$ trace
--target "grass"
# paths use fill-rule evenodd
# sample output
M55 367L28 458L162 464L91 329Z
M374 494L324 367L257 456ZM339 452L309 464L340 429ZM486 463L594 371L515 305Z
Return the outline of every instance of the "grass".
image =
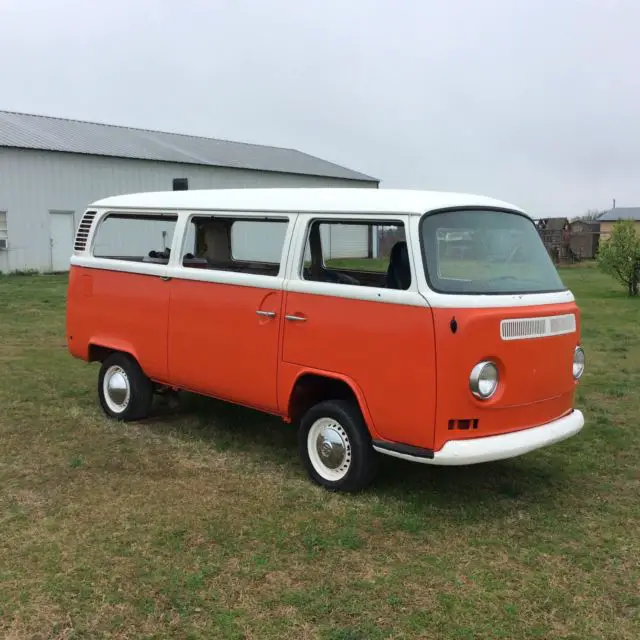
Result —
M388 268L389 262L388 258L369 259L347 258L341 259L332 259L327 261L326 266L332 269L339 269L376 272L386 272Z
M298 462L292 428L256 413L193 396L183 397L177 406L159 402L152 420L121 426L101 417L95 397L96 367L70 359L64 343L65 277L55 276L0 278L0 636L7 639L152 638L302 638L330 640L547 638L636 640L640 635L640 525L638 417L640 413L640 301L628 299L616 283L592 268L571 268L561 272L581 303L588 366L577 402L586 412L587 426L577 438L515 460L460 469L432 468L384 458L380 477L368 492L350 496L329 494L308 483Z

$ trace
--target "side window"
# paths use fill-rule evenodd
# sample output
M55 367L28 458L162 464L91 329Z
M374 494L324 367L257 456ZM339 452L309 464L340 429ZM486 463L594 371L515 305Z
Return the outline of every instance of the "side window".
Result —
M303 278L307 280L374 287L407 290L411 283L411 273L406 242L404 225L400 222L372 221L325 221L319 220L311 223L308 234L303 266Z
M96 231L93 247L93 256L103 258L162 264L167 264L170 256L170 251L177 220L177 215L140 215L108 214L100 223Z
M194 216L188 224L182 259L183 266L190 268L200 268L263 275L277 276L280 270L285 238L289 224L288 219L278 218L265 219L220 217L212 216Z

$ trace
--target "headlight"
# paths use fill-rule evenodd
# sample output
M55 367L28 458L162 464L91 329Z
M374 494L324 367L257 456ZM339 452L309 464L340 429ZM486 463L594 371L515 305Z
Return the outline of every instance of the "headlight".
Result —
M577 346L574 352L573 363L573 376L575 380L579 380L583 374L585 366L585 355L583 349L579 346Z
M492 362L486 361L482 361L475 366L472 371L470 377L470 389L474 396L480 399L488 399L496 392L498 385L498 371L496 366Z

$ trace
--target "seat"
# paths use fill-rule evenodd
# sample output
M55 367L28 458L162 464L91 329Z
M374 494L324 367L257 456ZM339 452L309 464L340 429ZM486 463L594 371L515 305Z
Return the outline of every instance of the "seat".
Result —
M404 240L395 243L391 250L389 266L387 270L386 283L387 288L404 290L408 289L411 283L411 272L410 268L407 244Z

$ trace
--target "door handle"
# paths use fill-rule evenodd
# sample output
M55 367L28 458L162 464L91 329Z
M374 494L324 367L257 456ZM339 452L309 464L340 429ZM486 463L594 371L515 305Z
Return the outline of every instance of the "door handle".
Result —
M304 322L308 319L306 317L295 315L285 315L285 319L291 321Z
M161 280L165 281L169 281L173 278L169 276L161 276Z
M256 313L257 315L266 317L273 318L277 315L274 311L269 311L257 310Z

